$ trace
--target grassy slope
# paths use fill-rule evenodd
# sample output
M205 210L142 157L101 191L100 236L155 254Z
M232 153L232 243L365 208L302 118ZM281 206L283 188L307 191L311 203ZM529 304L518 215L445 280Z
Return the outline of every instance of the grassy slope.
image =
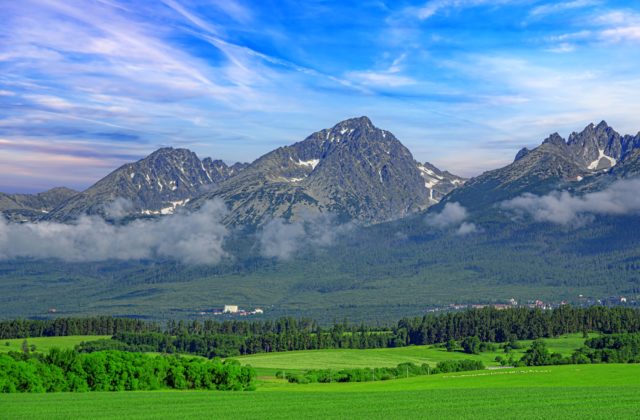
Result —
M36 352L46 352L50 349L55 347L60 348L72 348L84 341L91 341L105 338L109 338L112 336L66 336L62 337L46 337L26 338L28 345L36 345ZM22 351L22 344L25 339L8 339L6 340L0 340L0 352L18 351Z
M640 414L640 384L637 379L640 374L640 365L584 365L517 369L492 372L476 372L442 375L369 383L295 385L279 382L265 383L257 392L239 393L215 392L147 392L64 394L20 394L0 395L3 418L53 419L84 418L246 418L462 418L576 418L638 418Z
M453 352L448 352L444 349L431 346L408 346L410 347L359 350L355 349L334 349L307 351L298 351L274 353L263 353L235 358L243 364L248 364L256 368L259 374L263 375L272 374L277 370L296 370L330 368L339 369L357 367L393 367L400 363L411 362L418 364L426 363L434 365L443 360L472 359L480 360L488 366L499 365L494 359L499 355L505 358L505 354L500 348L495 352L485 352L478 355L471 355L459 351ZM576 349L582 346L585 340L581 334L573 334L545 340L551 352L557 352L568 356ZM519 359L529 346L531 341L522 341L522 349L514 351L514 358Z

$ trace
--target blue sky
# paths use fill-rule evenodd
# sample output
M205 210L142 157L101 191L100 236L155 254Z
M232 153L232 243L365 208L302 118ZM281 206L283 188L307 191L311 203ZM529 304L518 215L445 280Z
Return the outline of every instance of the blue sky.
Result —
M2 3L3 23L0 27L0 191L38 191L61 184L82 190L124 162L141 158L161 146L188 147L200 155L232 161L250 161L277 147L302 140L309 134L353 116L368 115L377 126L392 131L421 162L427 160L444 169L469 177L510 162L519 147L536 145L548 134L556 131L565 136L603 118L620 132L634 134L640 130L640 3L635 1L595 0L540 1L536 0L306 1L175 0L153 1L83 0L24 0Z

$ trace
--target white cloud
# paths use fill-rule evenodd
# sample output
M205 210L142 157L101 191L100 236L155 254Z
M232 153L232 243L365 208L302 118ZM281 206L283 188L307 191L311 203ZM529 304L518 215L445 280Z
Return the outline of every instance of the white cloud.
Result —
M67 101L61 98L53 96L45 95L24 95L23 97L43 106L50 108L58 110L68 110L74 108L74 105Z
M352 80L356 83L371 86L392 88L410 85L417 83L414 79L400 74L403 69L403 63L407 57L407 53L403 53L393 60L387 69L379 71L372 70L360 71L354 71L346 73L346 79Z
M288 260L297 253L308 248L326 247L332 244L338 237L347 233L356 225L352 223L338 223L333 215L324 213L303 213L297 220L289 221L279 218L273 219L264 225L258 235L258 243L261 255L270 258L276 258L280 260Z
M576 48L575 45L568 43L564 42L566 43L561 43L553 47L548 48L547 51L557 53L567 53L575 51Z
M427 216L426 223L431 226L442 229L461 224L468 216L467 210L463 206L456 202L446 203L441 212L436 214L430 214Z
M420 7L408 9L413 14L420 20L426 20L440 12L445 11L448 9L461 9L487 5L500 5L519 2L517 0L431 0Z
M381 87L397 87L411 85L416 83L416 81L409 77L384 72L364 71L356 71L347 73L346 77L356 81L365 85L369 85Z
M478 228L477 227L474 223L464 222L463 222L457 230L455 234L463 236L465 235L478 232Z
M628 41L640 41L640 25L636 26L631 26L615 28L608 29L604 30L599 33L599 37L604 41L609 42L616 43Z
M541 222L549 222L564 225L581 225L591 220L593 215L624 215L640 213L640 179L619 180L604 190L579 196L573 195L566 191L553 193L543 196L527 194L502 203L500 207L520 214L528 214L535 220Z
M466 221L469 217L467 209L458 203L456 202L450 202L445 204L444 208L438 213L428 213L425 220L427 225L441 230L454 229L454 234L462 236L469 234L479 232L478 227L473 223Z
M530 16L535 17L540 17L558 13L572 10L585 8L601 4L601 1L597 0L574 0L570 1L565 1L548 3L534 7L530 12Z
M220 201L207 202L198 212L188 213L180 213L152 220L138 220L122 225L111 224L97 216L83 216L71 224L48 222L16 224L10 223L0 216L0 259L30 258L39 259L53 258L73 262L117 260L168 259L180 261L186 264L208 265L219 263L227 254L223 248L224 241L228 234L227 228L220 222L227 211ZM119 202L116 210L122 213Z
M607 12L596 12L582 23L587 29L548 37L547 40L553 44L557 43L572 42L579 42L590 45L607 44L616 44L626 42L636 42L640 41L640 14L625 10L611 10Z

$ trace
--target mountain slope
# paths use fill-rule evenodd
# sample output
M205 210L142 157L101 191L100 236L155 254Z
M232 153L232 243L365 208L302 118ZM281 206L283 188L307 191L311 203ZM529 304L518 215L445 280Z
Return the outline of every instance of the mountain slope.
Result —
M78 192L64 187L58 187L41 193L35 194L8 194L0 193L0 210L9 220L16 221L29 221L34 220L51 211L72 197L78 194Z
M121 204L128 214L168 214L173 212L176 207L182 205L205 190L227 179L242 170L243 166L238 164L230 167L220 160L205 159L201 161L194 152L184 149L162 148L142 160L124 165L111 173L83 192L75 196L47 215L48 220L68 221L84 214L106 214L110 205L117 199L125 199Z
M331 212L343 220L357 220L367 223L373 223L400 217L425 208L437 202L445 192L462 183L463 179L439 170L431 165L427 166L417 163L409 151L389 132L375 127L366 116L343 121L331 128L314 133L301 142L274 150L258 159L238 175L222 183L216 188L189 204L195 208L211 198L222 198L232 210L227 222L238 224L260 224L273 217L296 218L306 212Z

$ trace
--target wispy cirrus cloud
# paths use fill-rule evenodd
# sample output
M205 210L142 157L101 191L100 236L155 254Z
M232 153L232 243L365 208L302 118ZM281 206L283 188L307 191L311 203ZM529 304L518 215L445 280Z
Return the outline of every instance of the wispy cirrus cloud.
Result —
M431 0L419 6L406 8L404 13L412 15L422 21L426 20L437 14L451 10L470 8L488 5L495 6L506 4L519 3L519 0Z
M381 70L377 70L353 71L346 74L346 79L353 80L360 84L382 87L400 87L415 84L416 80L402 74L403 67L402 64L408 54L403 53L392 61L388 68Z
M552 14L560 13L594 6L601 5L603 1L597 0L573 0L567 1L551 2L536 6L529 13L530 17L540 18Z
M164 144L191 148L200 155L248 162L279 146L301 140L310 133L354 115L369 115L377 125L393 131L421 161L427 160L468 177L509 161L519 147L536 143L550 131L575 129L593 120L606 119L622 131L637 132L633 92L637 87L637 61L632 49L638 45L638 7L616 1L446 0L394 2L283 2L276 8L269 3L244 0L166 0L162 2L108 0L84 1L27 0L3 4L3 24L0 28L0 137L15 141L48 139L53 145L72 141L97 152L111 148L139 158ZM68 177L48 167L46 157L43 164L51 183L67 182ZM18 162L33 161L35 150L12 151ZM72 186L89 185L98 178L85 176ZM97 174L102 168L85 168L84 173Z

